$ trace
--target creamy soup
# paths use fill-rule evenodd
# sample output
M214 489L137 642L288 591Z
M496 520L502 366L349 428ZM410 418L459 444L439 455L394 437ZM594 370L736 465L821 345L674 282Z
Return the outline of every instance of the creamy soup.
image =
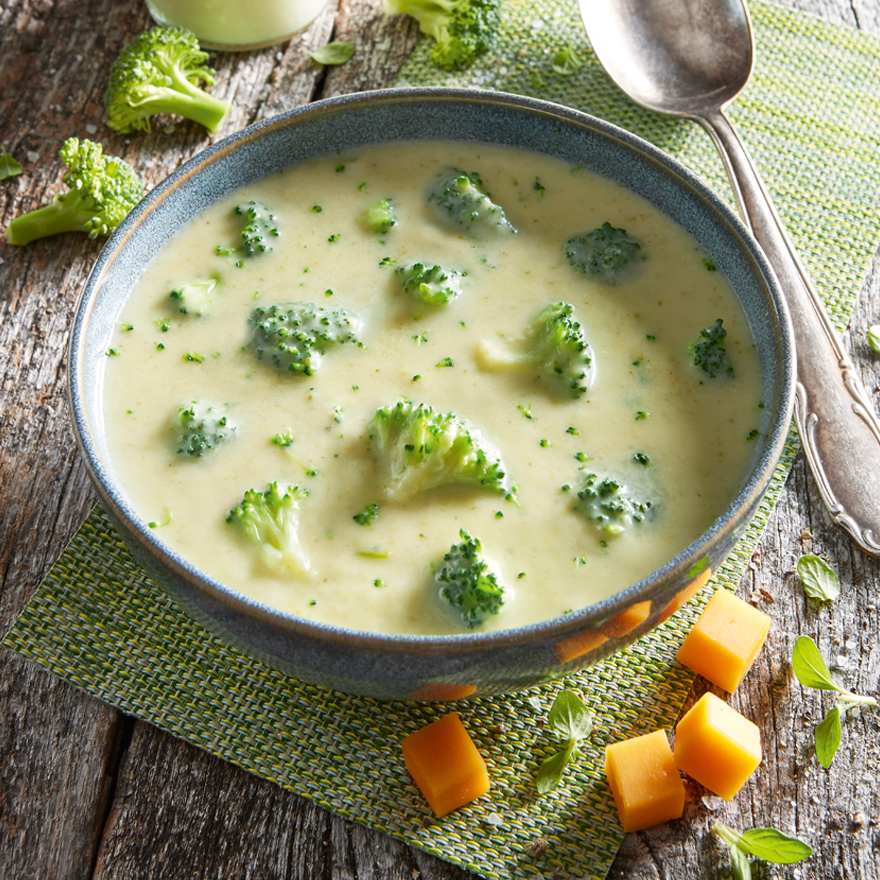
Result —
M470 631L458 611L442 596L434 573L465 531L481 542L481 556L505 592L500 610L478 625L481 630L508 628L552 618L604 598L653 572L700 535L726 508L746 474L762 424L759 362L745 317L726 280L695 240L646 202L610 181L549 158L492 146L432 143L377 147L308 161L227 197L181 229L147 268L127 304L106 363L104 414L118 478L133 506L164 542L213 577L266 604L308 618L379 633L432 634ZM503 463L503 486L453 483L395 494L372 424L378 410L404 401L454 416ZM356 340L329 347L312 373L275 369L268 348L258 357L253 341L255 309L290 303L348 312ZM275 565L226 518L250 490L264 492L272 482L309 491L298 500L299 565ZM589 345L590 366L572 389L535 363L518 364L533 348L529 327L546 305L566 303ZM514 227L479 236L452 224L431 192L447 168L479 173L483 186ZM572 241L603 227L638 243L619 278L589 273L566 259ZM182 452L181 413L196 401L227 417L227 438L199 456ZM237 205L253 201L266 205L278 227L266 253L244 254ZM460 293L447 304L433 304L404 289L409 265L443 266ZM713 377L694 363L693 346L723 320L725 358ZM591 497L617 485L638 504L619 520L596 521ZM387 199L397 222L385 232L368 229L364 212ZM182 300L170 292L201 282L205 303L181 313Z

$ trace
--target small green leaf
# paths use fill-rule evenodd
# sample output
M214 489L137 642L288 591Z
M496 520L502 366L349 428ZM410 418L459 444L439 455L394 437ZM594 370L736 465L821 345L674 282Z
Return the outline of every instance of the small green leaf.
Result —
M805 555L800 558L796 565L797 573L803 584L804 590L809 596L822 602L832 602L837 599L840 593L840 582L837 575L824 560L814 555Z
M880 354L880 325L873 325L867 329L867 340L869 345L874 352Z
M23 169L18 161L6 151L5 147L0 147L0 181L6 180L19 175L23 173Z
M792 661L793 670L800 683L806 687L825 690L843 691L832 679L831 674L814 641L809 636L800 636L796 641L793 652Z
M828 770L840 743L842 733L839 708L836 706L827 713L822 721L816 726L814 738L817 758L822 766Z
M328 66L334 66L343 64L351 58L354 52L355 47L352 43L344 41L334 41L313 51L307 51L307 53L316 63Z
M746 850L754 857L776 864L793 864L812 856L812 847L797 838L789 836L773 828L755 828L743 832L738 847Z
M733 877L737 880L752 880L751 864L747 853L742 850L737 846L730 848L730 858Z
M591 734L593 725L593 716L585 704L577 694L570 690L563 690L556 697L549 713L548 724L552 731L562 740L577 740L587 737Z
M536 782L538 792L544 794L554 789L559 785L565 769L570 761L577 748L577 740L570 740L566 747L545 760L539 767Z
M573 46L570 43L566 48L557 52L554 56L551 63L551 67L554 72L563 76L572 76L583 67L585 62L578 56Z

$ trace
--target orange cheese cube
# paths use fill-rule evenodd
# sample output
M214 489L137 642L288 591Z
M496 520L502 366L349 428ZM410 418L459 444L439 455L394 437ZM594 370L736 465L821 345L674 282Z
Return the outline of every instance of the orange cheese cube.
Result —
M762 757L760 732L757 726L712 693L706 693L677 724L675 732L674 757L678 768L706 787L726 800L731 800L758 766Z
M727 590L721 588L713 596L675 656L680 662L728 692L733 692L742 681L762 647L770 627L770 618Z
M637 831L682 815L685 801L685 789L674 760L665 731L659 731L606 746L605 770L624 832Z
M427 725L404 739L402 745L406 765L415 782L436 815L440 817L484 795L489 790L489 779L486 764L463 725L457 713L452 713Z

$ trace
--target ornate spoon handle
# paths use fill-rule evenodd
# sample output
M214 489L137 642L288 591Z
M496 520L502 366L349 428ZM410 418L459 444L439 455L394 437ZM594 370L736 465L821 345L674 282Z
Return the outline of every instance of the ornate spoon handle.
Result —
M765 252L785 295L794 327L797 358L797 381L794 415L804 449L824 502L834 520L868 553L880 556L880 425L871 402L807 274L796 255L789 238L745 146L722 111L694 118L709 131L723 158L743 217Z

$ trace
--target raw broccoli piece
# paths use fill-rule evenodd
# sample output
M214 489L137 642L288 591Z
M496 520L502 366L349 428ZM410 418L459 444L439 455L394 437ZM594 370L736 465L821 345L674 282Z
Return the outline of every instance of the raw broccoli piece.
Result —
M280 235L275 216L263 203L252 201L237 205L234 211L235 216L241 218L243 225L241 234L242 244L238 247L228 247L218 244L215 251L220 255L229 255L240 253L251 256L272 251L273 247L271 239Z
M440 414L428 405L404 401L378 409L368 432L373 451L385 469L385 491L390 498L404 500L438 486L454 483L471 484L501 493L508 493L505 468L498 454L482 437L479 431L452 413Z
M6 242L15 245L25 245L35 240L64 232L86 232L92 239L112 233L127 215L145 195L143 183L135 171L123 159L104 155L100 144L84 139L70 138L64 142L59 152L59 158L68 168L62 179L68 188L67 192L57 195L48 205L13 219L5 231Z
M182 28L155 28L139 35L121 51L111 68L109 84L104 99L108 112L108 125L119 132L150 131L150 116L162 113L177 114L201 124L211 132L216 131L232 104L209 95L200 88L200 84L214 85L214 70L204 65L209 55L202 51L194 34Z
M403 292L414 296L431 305L446 305L461 294L460 278L465 277L466 273L455 270L445 269L441 266L436 264L430 267L420 262L407 266L399 266L395 271L403 280Z
M362 327L362 322L359 316L345 309L328 309L309 303L296 302L256 307L249 318L253 328L253 348L259 358L267 357L275 368L299 375L312 376L320 365L323 356L329 348L339 344L350 343L360 344L358 337Z
M577 500L574 505L574 509L585 517L604 537L615 537L621 534L632 524L643 522L652 507L652 501L638 501L630 492L626 485L611 477L600 478L596 473L586 473L583 477L582 487L577 493Z
M431 52L432 59L437 66L447 70L459 69L473 64L474 60L488 50L500 28L501 20L501 0L386 0L385 10L387 14L407 14L417 19L422 33L434 39L436 43Z
M720 317L711 326L700 331L699 337L690 345L689 350L693 364L703 370L710 378L714 378L720 374L730 377L734 376L734 370L727 356L726 347L722 344L728 332L722 326L723 322Z
M171 291L169 298L173 300L180 313L200 317L210 313L212 302L210 295L217 283L216 277L184 284Z
M362 219L364 224L369 231L377 233L386 233L398 223L393 203L390 199L382 199L369 207L363 212Z
M456 228L462 228L473 238L483 238L516 233L515 227L510 223L503 209L492 201L490 195L484 191L481 177L475 172L468 173L455 169L447 169L439 174L427 200L436 206L447 224Z
M572 266L606 284L612 285L634 269L637 263L645 259L641 251L641 244L623 229L613 227L607 221L600 227L590 232L570 238L565 244L565 255Z
M200 457L235 436L237 427L229 418L225 411L206 404L199 400L194 400L178 408L174 428L177 432L178 453L185 454L195 457Z
M435 581L439 588L439 593L451 606L459 611L464 622L471 628L483 625L488 617L498 614L505 602L505 590L487 564L481 557L482 547L480 539L473 537L463 528L460 532L461 543L454 544L441 562L432 566Z
M591 348L587 342L580 324L575 318L573 305L560 302L546 305L531 323L525 335L502 348L486 339L477 349L477 362L484 370L521 372L532 371L542 378L547 378L560 392L575 398L584 394L590 386L594 372Z
M309 574L309 561L301 546L298 534L299 520L299 502L310 494L307 489L289 485L285 487L275 481L268 485L264 492L252 488L246 492L241 503L229 512L226 522L235 528L247 541L252 542L260 560L269 570L283 573L290 572L302 576Z

